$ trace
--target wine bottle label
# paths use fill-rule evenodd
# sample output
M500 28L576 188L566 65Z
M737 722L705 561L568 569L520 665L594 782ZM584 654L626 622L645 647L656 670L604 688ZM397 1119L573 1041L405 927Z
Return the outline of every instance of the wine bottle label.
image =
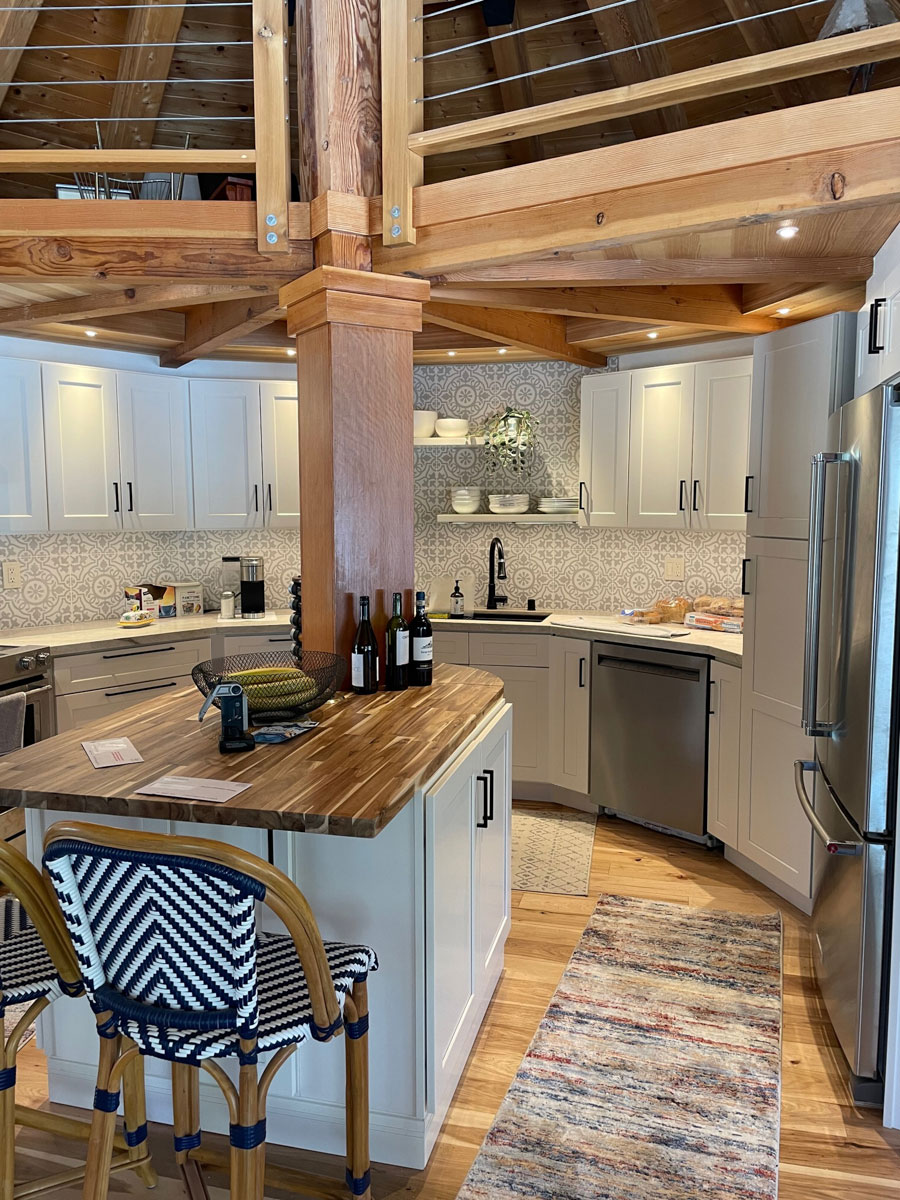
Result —
M364 686L364 656L359 653L351 653L351 682L353 687L360 687Z
M409 634L408 630L398 630L396 637L396 662L398 666L408 665L409 660Z
M433 637L413 637L413 660L418 663L431 662L433 657Z

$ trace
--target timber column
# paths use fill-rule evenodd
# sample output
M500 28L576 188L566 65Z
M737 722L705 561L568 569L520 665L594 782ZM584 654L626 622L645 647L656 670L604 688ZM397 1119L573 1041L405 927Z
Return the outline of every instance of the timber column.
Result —
M323 265L283 288L279 298L286 310L288 333L296 336L299 395L300 451L301 567L303 582L303 646L349 656L357 615L356 601L360 594L370 594L376 628L384 628L392 591L403 591L408 604L414 584L413 414L413 333L421 330L422 305L429 295L429 282Z

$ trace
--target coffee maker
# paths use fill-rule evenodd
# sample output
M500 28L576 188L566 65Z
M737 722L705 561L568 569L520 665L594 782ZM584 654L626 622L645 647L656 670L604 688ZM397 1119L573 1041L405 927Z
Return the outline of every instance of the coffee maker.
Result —
M265 612L264 560L262 556L251 555L240 557L240 595L241 617L245 619L264 619Z

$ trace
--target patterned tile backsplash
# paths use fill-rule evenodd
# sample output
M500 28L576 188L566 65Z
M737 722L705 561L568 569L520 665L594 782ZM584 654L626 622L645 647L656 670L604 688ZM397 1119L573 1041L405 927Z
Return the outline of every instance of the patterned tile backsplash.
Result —
M124 609L123 586L130 584L199 580L203 583L205 607L218 607L221 585L221 556L257 552L265 557L267 604L271 607L288 607L290 578L299 571L299 534L292 531L215 531L36 534L0 535L0 557L20 560L24 586L19 590L0 590L0 627L6 628L116 618Z
M416 585L423 588L437 575L470 567L483 586L476 603L486 600L489 533L485 527L436 525L436 514L450 511L449 492L454 484L527 491L534 495L574 495L578 488L579 382L585 371L569 364L543 362L416 367L414 405L478 423L509 405L529 408L538 421L538 445L534 467L526 479L489 474L480 448L418 448L415 452ZM260 552L266 559L267 603L273 607L287 606L289 578L299 570L299 535L293 531L238 531L0 535L0 559L19 559L24 581L21 590L0 590L0 628L115 618L123 609L123 585L171 579L203 581L206 607L218 607L222 555ZM661 530L582 530L573 525L534 527L509 525L502 531L509 575L505 590L515 606L534 596L540 608L614 610L626 603L648 603L671 591L732 593L738 590L745 535L739 533L683 533ZM664 583L664 561L671 556L685 557L685 583Z
M587 371L562 362L418 366L415 373L415 407L436 410L440 416L467 417L474 427L508 405L529 409L538 422L535 464L528 478L489 473L481 448L416 448L415 455L417 585L425 588L434 576L470 568L482 585L476 604L486 600L489 526L436 525L436 514L450 510L450 488L458 485L559 496L575 496L578 486L580 380ZM694 595L709 592L730 594L739 590L744 533L687 533L665 530L579 529L575 524L544 527L506 525L502 531L509 578L503 589L513 605L522 606L532 596L540 608L616 610L626 604L646 604L674 591ZM685 557L685 582L674 584L663 580L666 557Z

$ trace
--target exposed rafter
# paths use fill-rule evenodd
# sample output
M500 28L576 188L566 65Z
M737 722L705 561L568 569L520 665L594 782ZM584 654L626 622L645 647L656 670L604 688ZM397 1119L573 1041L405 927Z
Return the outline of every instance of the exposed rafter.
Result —
M155 5L153 0L144 0L142 7L133 9L129 15L124 42L130 44L120 51L117 80L110 103L110 117L119 119L109 125L105 140L108 147L122 149L153 146L155 122L161 108L174 51L173 43L177 40L184 16L184 5ZM154 80L150 83L134 84L130 80ZM128 118L153 118L129 123Z
M797 14L791 11L789 6L779 5L781 10L778 16L751 20L742 20L737 27L751 54L755 55L777 50L785 45L808 43L808 36ZM773 84L771 90L777 101L782 107L813 102L822 98L823 93L816 79L801 80L797 79ZM723 0L733 20L756 15L765 10L757 0Z
M508 82L501 82L498 87L505 112L510 113L529 107L534 103L529 78L515 78L529 71L525 48L524 35L520 34L489 43L490 50L497 78ZM529 137L517 142L510 142L508 151L514 163L534 161L543 157L541 143L537 137ZM518 18L509 25L487 27L492 35L509 33L518 27Z
M432 300L515 310L547 312L565 316L589 315L606 320L624 320L640 324L676 324L699 325L723 331L753 334L769 332L778 327L779 322L741 313L741 288L707 285L693 288L654 287L585 289L519 289L513 288L477 289L449 286L432 287Z
M424 307L423 316L428 322L503 345L510 345L539 353L545 358L566 360L588 366L605 366L605 358L579 350L567 342L565 318L555 315L531 312L515 312L480 307L428 302Z
M88 295L0 309L0 329L24 331L49 322L72 322L129 313L138 313L185 307L207 303L216 298L215 291L205 284L168 284L99 292ZM263 284L247 287L229 288L219 296L220 300L246 298L269 293Z
M14 79L23 51L13 47L25 47L28 43L44 0L17 0L15 7L20 11L0 11L0 82L0 97L0 105L2 105L8 90L8 82Z
M255 300L229 301L197 306L189 310L186 319L184 340L171 350L160 355L160 364L169 367L181 366L195 358L206 356L220 348L232 344L253 331L270 324L284 314L276 294Z

